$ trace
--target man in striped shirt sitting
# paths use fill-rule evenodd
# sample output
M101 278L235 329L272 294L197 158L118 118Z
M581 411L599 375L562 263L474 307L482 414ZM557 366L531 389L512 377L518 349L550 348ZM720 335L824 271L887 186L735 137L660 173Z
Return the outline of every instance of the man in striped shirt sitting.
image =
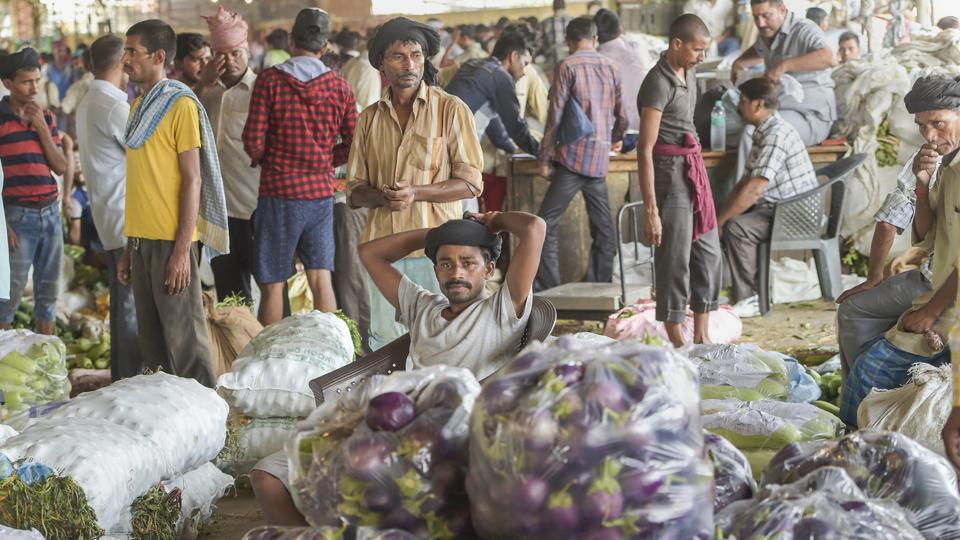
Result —
M53 335L58 287L63 253L63 230L58 199L58 186L52 174L63 174L66 164L54 115L36 102L41 80L39 54L30 47L19 52L0 57L0 79L11 94L0 101L0 155L4 176L2 195L7 226L7 233L10 255L10 300L0 302L0 330L9 328L25 287L29 269L33 267L33 291L35 303L35 330L39 333Z

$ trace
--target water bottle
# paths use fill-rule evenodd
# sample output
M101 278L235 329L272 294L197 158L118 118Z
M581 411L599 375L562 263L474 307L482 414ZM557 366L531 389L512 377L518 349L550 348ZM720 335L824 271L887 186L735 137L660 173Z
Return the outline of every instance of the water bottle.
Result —
M710 134L710 147L712 151L724 151L726 148L726 138L725 111L721 101L717 100L711 113Z

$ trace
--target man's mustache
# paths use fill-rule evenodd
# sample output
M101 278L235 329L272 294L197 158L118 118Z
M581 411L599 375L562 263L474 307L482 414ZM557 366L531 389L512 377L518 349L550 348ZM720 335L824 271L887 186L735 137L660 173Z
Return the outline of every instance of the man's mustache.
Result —
M472 285L469 282L454 280L445 283L444 286L446 288L451 288L457 286L461 286L467 289L472 289Z

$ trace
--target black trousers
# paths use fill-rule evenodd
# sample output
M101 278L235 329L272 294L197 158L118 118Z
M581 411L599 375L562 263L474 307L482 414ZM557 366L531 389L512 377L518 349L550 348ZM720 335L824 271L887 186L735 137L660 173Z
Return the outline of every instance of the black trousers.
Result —
M540 291L561 285L557 229L560 221L570 202L577 193L582 193L586 205L592 242L591 251L586 278L586 282L611 282L613 273L613 260L615 252L615 237L608 196L608 189L605 178L587 177L574 172L554 162L554 170L538 214L546 222L547 230L539 269L534 284L535 291Z

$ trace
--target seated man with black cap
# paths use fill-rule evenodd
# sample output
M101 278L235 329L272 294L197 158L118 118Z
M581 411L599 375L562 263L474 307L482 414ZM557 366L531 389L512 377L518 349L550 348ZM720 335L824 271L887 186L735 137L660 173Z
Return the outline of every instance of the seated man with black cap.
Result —
M397 318L409 328L411 341L407 370L446 363L469 369L480 379L490 376L510 357L519 344L532 310L532 292L546 230L545 222L537 216L522 212L489 212L482 214L465 214L466 219L453 219L435 228L406 231L360 244L360 257L374 283L396 310ZM251 473L251 481L267 522L278 525L303 525L303 518L295 507L288 488L289 472L286 452L280 452L262 460ZM418 250L423 250L432 263L443 294L435 294L416 284L394 267L393 263ZM500 232L507 232L518 239L503 284L497 292L488 294L486 284L493 274L501 248Z

